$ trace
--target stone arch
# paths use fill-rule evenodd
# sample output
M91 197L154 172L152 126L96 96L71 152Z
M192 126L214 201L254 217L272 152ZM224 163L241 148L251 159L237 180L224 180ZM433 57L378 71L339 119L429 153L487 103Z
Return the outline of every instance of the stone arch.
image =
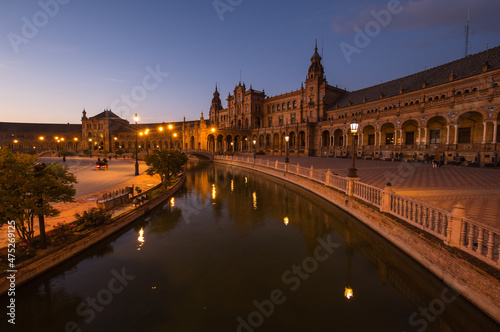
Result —
M425 144L431 144L435 145L443 143L446 141L448 127L447 129L447 119L442 116L435 116L427 120L426 126L428 133L428 138L427 136Z
M190 140L190 144L189 148L191 149L195 149L195 137L193 136L191 136Z
M298 146L301 147L305 147L306 143L306 135L304 131L300 131L298 137Z
M366 124L362 129L362 140L361 145L364 146L373 146L376 144L375 141L375 126L370 124Z
M342 129L336 129L334 132L334 146L343 146L344 144L344 134Z
M392 145L396 143L395 140L395 134L396 126L394 123L390 122L385 122L381 127L381 132L382 144L380 145Z
M294 131L291 131L289 134L289 147L295 147L296 145L296 135Z
M225 139L226 147L227 150L232 152L233 150L234 152L234 145L233 139L231 135L227 135ZM231 144L232 142L233 144Z
M280 142L279 135L280 134L276 133L273 136L273 144L272 142L273 148L279 148L280 146Z
M482 143L483 139L484 127L483 123L485 119L483 112L472 111L470 112L466 112L457 117L457 127L458 125L457 139L456 140L458 144L467 144Z
M407 145L415 145L419 136L418 134L420 129L419 128L419 124L417 120L411 119L403 122L401 126L401 130L402 136L401 138L402 144Z
M262 148L263 147L265 143L264 139L264 135L262 134L260 134L258 140L258 144L259 148Z
M241 149L241 139L239 135L236 135L234 139L234 151L240 151Z
M328 147L330 144L330 131L328 130L324 130L322 133L321 137L322 139L321 146L324 147Z

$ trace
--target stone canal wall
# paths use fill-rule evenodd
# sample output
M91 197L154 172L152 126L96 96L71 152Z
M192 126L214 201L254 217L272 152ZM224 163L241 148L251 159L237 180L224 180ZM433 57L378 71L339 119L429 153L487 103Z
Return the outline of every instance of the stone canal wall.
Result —
M101 241L114 234L128 225L145 215L153 209L161 205L184 185L185 179L184 174L175 185L167 191L135 208L113 218L111 223L98 227L82 239L63 247L56 248L56 251L42 257L36 257L17 265L16 286L17 287L42 274L89 248ZM10 282L6 278L8 276L3 276L0 280L0 296L8 291Z
M382 211L380 204L369 204L360 199L329 187L324 184L278 169L230 159L214 159L214 162L246 168L264 173L292 183L312 192L341 208L381 235L418 262L496 321L500 324L500 281L492 275L496 272L498 277L498 270L486 265L475 257L470 256L457 248L448 246L438 237L431 235L427 232L404 221ZM485 265L485 269L480 268L480 264Z

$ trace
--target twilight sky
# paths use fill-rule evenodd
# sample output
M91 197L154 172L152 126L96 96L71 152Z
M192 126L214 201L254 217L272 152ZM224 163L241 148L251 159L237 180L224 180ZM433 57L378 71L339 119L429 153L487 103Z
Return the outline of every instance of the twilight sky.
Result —
M500 0L490 0L214 0L0 0L0 122L24 122L79 123L83 107L91 117L108 108L131 122L136 111L143 122L181 121L184 116L189 120L198 119L202 111L207 118L214 87L217 82L225 106L225 98L240 81L240 73L245 84L272 96L298 89L305 78L316 38L329 83L351 91L394 79L461 58L465 52L465 26L470 8L471 29L469 54L500 45L500 21L496 15L500 10Z

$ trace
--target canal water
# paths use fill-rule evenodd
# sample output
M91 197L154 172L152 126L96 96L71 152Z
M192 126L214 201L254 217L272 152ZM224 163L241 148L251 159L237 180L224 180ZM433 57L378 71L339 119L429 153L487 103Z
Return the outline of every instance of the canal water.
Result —
M15 296L17 306L15 330L8 326L6 317L2 317L1 331L261 331L499 331L498 325L453 290L396 248L354 218L311 193L288 183L248 170L207 163L189 163L185 188L160 207L118 234L18 289ZM7 298L1 297L1 303L5 309Z

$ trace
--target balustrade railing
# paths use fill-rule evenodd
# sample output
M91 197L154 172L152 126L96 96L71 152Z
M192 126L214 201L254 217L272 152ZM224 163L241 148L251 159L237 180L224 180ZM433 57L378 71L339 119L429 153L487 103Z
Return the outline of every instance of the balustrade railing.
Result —
M358 198L370 203L375 206L380 207L382 203L382 194L383 190L382 189L367 185L356 181L354 184L354 188L353 195Z
M460 249L461 249L486 262L498 262L497 266L500 265L500 232L484 225L480 225L476 222L468 218L464 218L463 220L460 241Z

